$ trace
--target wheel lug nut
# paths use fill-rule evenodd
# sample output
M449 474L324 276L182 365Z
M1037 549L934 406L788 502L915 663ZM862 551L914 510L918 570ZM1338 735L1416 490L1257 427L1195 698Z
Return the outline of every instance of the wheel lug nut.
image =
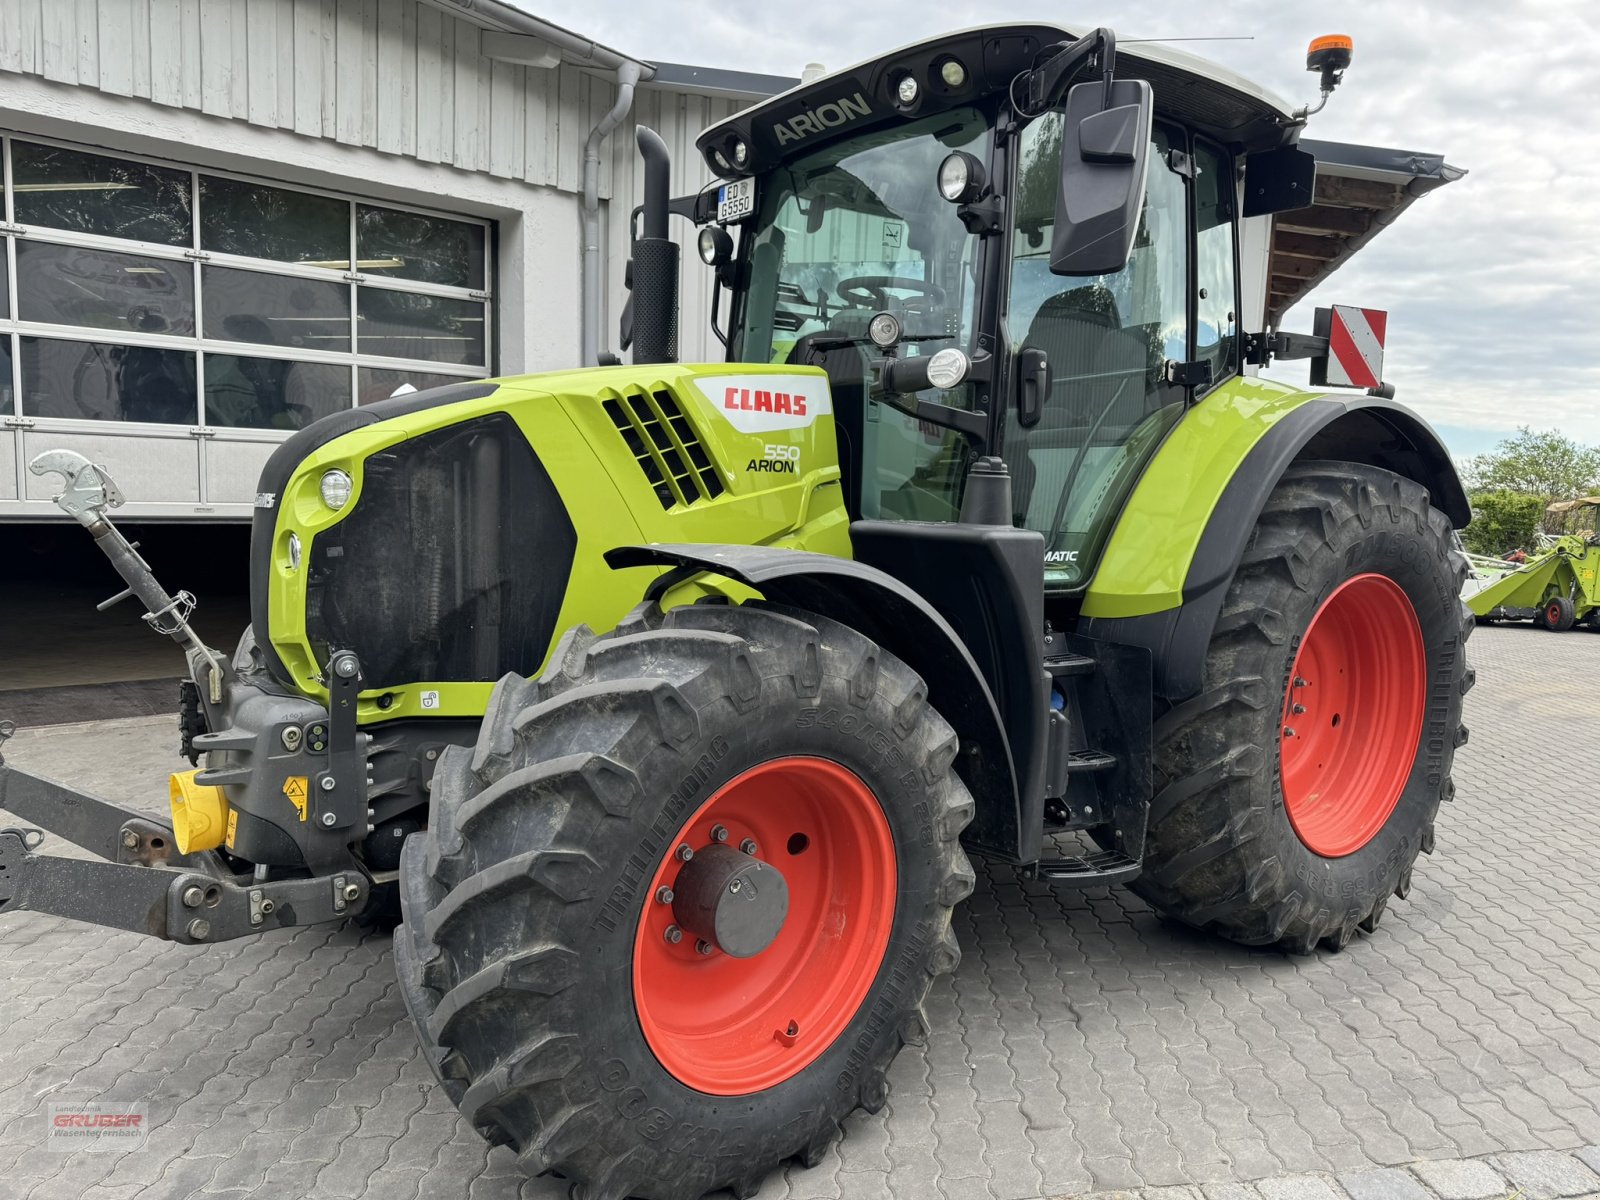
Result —
M693 858L694 852L692 848L686 843L679 846L676 852L676 856L680 861L687 862Z
M697 954L704 956L710 955L714 948L711 943L704 939L698 939L695 947Z
M656 895L656 900L660 903L665 904L669 904L673 901L675 894L671 887L664 885L658 888Z
M746 838L740 844L740 850L744 853L751 856L755 856L758 851L757 843L752 839Z
M729 837L729 832L725 826L718 824L712 827L710 834L713 841L717 843L725 843Z
M669 925L664 932L665 940L670 944L676 945L682 941L683 933L681 929L675 925Z
M1286 726L1283 730L1283 738L1292 738L1296 736L1294 729Z
M1291 707L1291 713L1294 715L1299 715L1305 713L1306 709L1304 705L1296 704Z
M732 894L736 894L742 889L742 881L738 878L734 878L729 884L728 891Z
M1308 686L1307 682L1303 677L1296 676L1293 680L1293 687L1298 688L1302 688Z

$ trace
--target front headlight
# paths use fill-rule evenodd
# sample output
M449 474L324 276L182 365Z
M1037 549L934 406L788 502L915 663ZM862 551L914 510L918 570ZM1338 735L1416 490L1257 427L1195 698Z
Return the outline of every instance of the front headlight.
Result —
M324 473L320 480L319 489L324 503L331 509L336 511L342 509L349 501L353 493L353 481L350 475L342 470L335 468Z

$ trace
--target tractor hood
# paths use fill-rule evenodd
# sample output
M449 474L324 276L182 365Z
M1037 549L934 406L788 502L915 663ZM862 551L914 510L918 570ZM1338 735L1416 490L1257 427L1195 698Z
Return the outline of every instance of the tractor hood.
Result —
M1061 44L1076 40L1082 33L1043 23L980 27L928 39L810 81L711 126L696 144L714 174L729 179L761 173L790 157L844 135L854 135L889 122L917 118L1006 93L1017 76L1048 59ZM1293 141L1300 128L1287 102L1221 66L1156 43L1118 44L1117 77L1147 79L1155 88L1157 110L1250 153ZM917 81L916 98L910 105L901 102L897 88L907 76ZM961 84L949 85L944 68L959 63Z
M252 618L256 646L278 682L314 700L326 695L326 666L334 651L354 651L362 667L361 719L480 714L495 679L538 673L558 632L579 624L607 630L638 600L649 577L620 578L603 559L614 547L659 542L723 542L800 547L849 556L829 386L823 372L806 367L660 364L561 372L453 385L329 416L285 441L260 478L251 546Z

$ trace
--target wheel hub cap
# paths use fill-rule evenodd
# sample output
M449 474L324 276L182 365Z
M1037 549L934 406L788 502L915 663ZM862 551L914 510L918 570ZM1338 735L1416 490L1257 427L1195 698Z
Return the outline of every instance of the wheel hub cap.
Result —
M769 948L781 930L790 905L787 882L777 868L727 845L713 844L697 854L679 873L674 890L673 911L679 926L716 949L737 958L750 958Z

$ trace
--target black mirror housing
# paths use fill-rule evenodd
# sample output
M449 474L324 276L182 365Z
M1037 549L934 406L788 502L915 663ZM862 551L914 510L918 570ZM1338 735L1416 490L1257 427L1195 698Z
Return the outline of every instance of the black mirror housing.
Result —
M1098 276L1121 271L1130 256L1145 197L1153 119L1153 91L1147 80L1116 80L1108 90L1101 81L1077 84L1068 91L1063 120L1060 177L1050 259L1051 272L1067 276Z
M1316 177L1316 156L1296 145L1289 145L1251 155L1245 159L1244 196L1242 214L1245 218L1310 207L1315 201Z

